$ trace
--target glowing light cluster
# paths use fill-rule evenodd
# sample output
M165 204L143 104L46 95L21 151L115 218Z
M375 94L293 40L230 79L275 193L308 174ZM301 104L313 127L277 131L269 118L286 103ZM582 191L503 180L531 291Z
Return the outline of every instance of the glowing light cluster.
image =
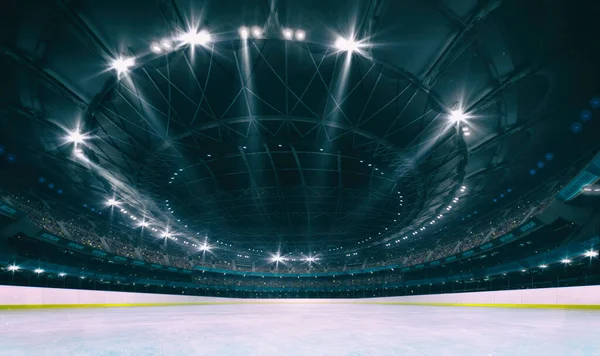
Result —
M179 40L184 44L191 45L191 46L202 45L202 46L206 45L212 41L212 36L208 30L204 29L199 31L193 29L179 36Z
M67 142L74 143L75 145L84 143L84 141L89 138L84 134L79 131L79 129L76 129L76 130L68 132L66 138Z
M449 116L450 121L454 123L459 123L464 122L470 117L461 109L458 109L450 111Z
M172 40L168 39L164 39L161 41L153 42L150 47L151 51L156 54L158 54L169 51L173 50L174 46Z
M295 39L298 41L302 41L306 39L306 32L303 30L299 30L293 31L295 30L288 28L286 28L282 30L282 34L283 38L287 40L291 40Z
M240 27L238 31L240 38L244 40L249 38L252 37L256 39L259 39L263 37L263 30L262 28L258 26L254 26L250 28L243 26L241 27Z
M360 42L356 41L354 38L345 38L340 36L336 40L334 44L334 47L340 51L344 51L351 54L352 53L359 50L362 46Z
M135 66L135 58L131 57L128 58L124 57L119 57L112 62L111 67L112 69L116 70L119 76L123 74L128 72L131 68Z

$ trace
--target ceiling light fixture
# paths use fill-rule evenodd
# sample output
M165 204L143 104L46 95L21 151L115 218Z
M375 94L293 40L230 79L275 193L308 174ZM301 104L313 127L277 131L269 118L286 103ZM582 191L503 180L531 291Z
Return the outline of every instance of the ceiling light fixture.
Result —
M252 27L252 36L255 38L261 38L263 32L261 28L257 26L253 26L255 27Z
M153 53L158 54L162 53L163 51L162 47L157 43L155 42L151 44L150 48Z
M287 28L282 31L283 38L287 40L291 40L294 36L294 31L288 28Z
M171 40L167 39L165 39L161 41L161 46L166 50L171 50L173 46Z
M135 61L134 57L126 58L121 57L114 60L111 65L111 68L117 71L118 75L120 75L129 71L131 67L135 66Z
M456 123L465 122L468 117L468 115L461 110L463 109L458 109L456 110L452 110L449 115L449 118L451 122Z
M359 49L359 43L355 41L353 40L355 39L347 39L342 37L338 37L334 44L337 49L341 51L345 51L349 53L353 53L355 51Z
M238 31L239 34L242 39L247 39L249 36L249 31L247 27L241 27Z
M70 142L76 144L81 144L88 138L77 129L68 133L66 138L68 142Z
M600 254L596 251L590 250L591 251L586 251L586 253L584 255L587 257L596 257Z
M198 45L205 45L209 43L212 39L211 34L206 30L202 30L198 32L192 30L180 36L180 39L183 43L188 44L193 46Z
M306 32L303 30L297 30L295 34L295 36L296 40L300 41L304 41L306 38Z

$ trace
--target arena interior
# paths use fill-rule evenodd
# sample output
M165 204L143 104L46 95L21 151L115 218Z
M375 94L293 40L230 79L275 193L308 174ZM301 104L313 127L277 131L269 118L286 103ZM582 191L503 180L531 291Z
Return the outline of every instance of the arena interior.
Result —
M315 1L285 0L3 0L0 5L0 356L101 355L387 356L392 355L600 355L600 63L599 34L600 2L589 0L337 0Z

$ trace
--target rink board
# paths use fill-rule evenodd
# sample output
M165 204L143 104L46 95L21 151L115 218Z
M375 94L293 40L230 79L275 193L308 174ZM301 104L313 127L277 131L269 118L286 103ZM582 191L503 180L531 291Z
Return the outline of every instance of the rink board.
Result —
M8 286L0 286L0 309L82 308L115 307L183 306L188 305L249 304L376 304L422 306L441 306L527 308L600 309L600 286L570 287L504 291L461 293L391 297L355 299L250 299L186 296L120 292Z

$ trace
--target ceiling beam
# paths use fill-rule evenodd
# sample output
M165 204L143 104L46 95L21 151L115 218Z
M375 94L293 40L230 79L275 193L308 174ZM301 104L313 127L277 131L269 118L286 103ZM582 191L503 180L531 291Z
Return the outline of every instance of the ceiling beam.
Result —
M4 45L0 45L0 52L33 72L41 79L42 84L62 96L68 99L81 109L87 108L87 104L85 100L72 89L63 82L59 80L47 72L42 68L38 68L31 60L15 50Z
M308 197L309 196L308 191L308 187L305 180L305 176L300 161L298 157L297 152L294 146L290 145L291 150L299 172L301 180L303 192L305 197L306 217L307 221L306 238L310 237L311 231L311 214L310 205Z
M458 32L454 36L447 45L428 68L423 77L424 82L429 88L433 87L439 78L464 51L470 45L473 38L472 33L477 24L481 23L488 15L502 5L503 0L485 0L480 4L476 10ZM437 3L437 9L446 9L446 7L441 1ZM442 11L442 13L447 15L452 10ZM449 18L453 23L457 24L450 16Z
M249 164L245 154L244 150L241 146L237 146L241 157L247 170L248 175L251 185L250 192L251 190L252 199L256 207L259 212L264 212L265 216L269 216L268 211L265 207L263 203L260 195L258 191L258 186L255 181ZM264 225L268 228L268 226L264 220L262 220ZM270 221L270 216L269 219Z

